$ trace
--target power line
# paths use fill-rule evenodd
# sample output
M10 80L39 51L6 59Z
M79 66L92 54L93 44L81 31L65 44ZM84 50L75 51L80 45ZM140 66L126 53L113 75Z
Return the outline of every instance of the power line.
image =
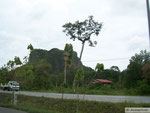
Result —
M125 57L127 58L117 58L105 59L94 60L90 60L84 61L82 62L93 62L106 61L112 61L125 60L129 60L130 57Z

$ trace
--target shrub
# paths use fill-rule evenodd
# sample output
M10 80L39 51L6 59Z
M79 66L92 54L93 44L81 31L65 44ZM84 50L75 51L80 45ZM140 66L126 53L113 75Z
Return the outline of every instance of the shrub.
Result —
M138 81L137 86L138 84L138 86L137 90L140 95L150 95L150 84L149 86L145 80L141 81Z
M103 84L101 83L91 83L89 87L89 89L99 89L103 87Z

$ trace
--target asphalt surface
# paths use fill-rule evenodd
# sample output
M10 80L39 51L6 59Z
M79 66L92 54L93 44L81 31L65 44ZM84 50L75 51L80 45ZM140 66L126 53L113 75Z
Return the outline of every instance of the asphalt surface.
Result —
M26 112L21 111L8 108L0 107L0 113L28 113Z
M120 102L127 102L142 103L150 103L150 96L113 96L109 95L111 96L105 95L86 95L84 96L83 94L79 94L79 99L82 100L83 100L84 97L84 100L93 101L108 102L115 102L113 103ZM62 94L60 93L49 93L35 92L19 91L14 93L23 95L32 96L43 97L54 98L62 98ZM64 99L77 99L77 95L75 94L64 94ZM10 93L12 92L4 91L0 91L0 93Z

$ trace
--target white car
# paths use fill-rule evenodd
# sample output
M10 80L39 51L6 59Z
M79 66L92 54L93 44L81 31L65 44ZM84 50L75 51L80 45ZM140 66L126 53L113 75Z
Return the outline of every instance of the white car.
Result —
M18 91L20 87L18 82L14 81L9 81L8 84L2 85L1 83L1 87L4 91L5 90L12 91L10 90Z

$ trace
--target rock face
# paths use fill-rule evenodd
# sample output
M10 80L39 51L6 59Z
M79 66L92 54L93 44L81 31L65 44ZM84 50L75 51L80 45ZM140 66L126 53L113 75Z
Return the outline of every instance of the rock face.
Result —
M60 50L56 48L54 48L49 51L40 49L36 49L30 54L29 59L29 63L32 64L37 64L41 62L42 61L43 61L51 65L52 71L54 73L59 72L63 72L64 70L64 59L63 50ZM79 59L77 56L77 54L78 53L74 52L74 56L73 58L72 65L71 69L75 69L77 67ZM82 63L81 64L82 66Z

